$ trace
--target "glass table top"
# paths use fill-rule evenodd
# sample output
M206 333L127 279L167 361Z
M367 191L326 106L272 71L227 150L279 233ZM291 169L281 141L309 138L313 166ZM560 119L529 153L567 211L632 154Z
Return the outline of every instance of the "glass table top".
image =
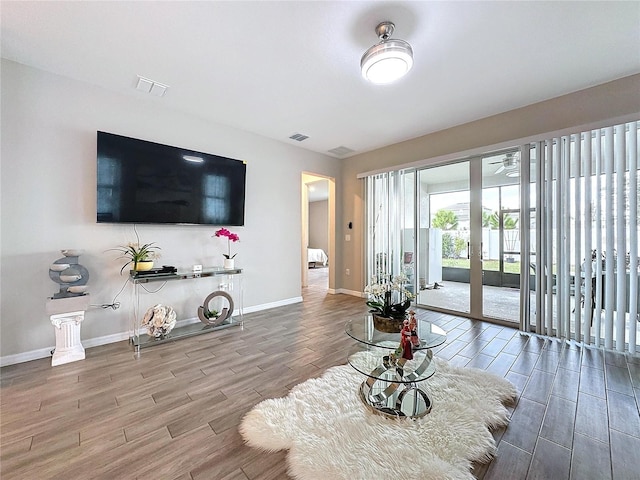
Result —
M374 328L373 318L373 314L367 314L347 322L345 326L345 330L348 335L359 342L369 345L385 348L394 349L399 345L400 339L400 333L385 333ZM446 332L441 328L428 321L417 318L417 333L420 340L419 345L414 346L414 351L434 348L442 344L446 341Z
M432 376L435 372L435 366L432 360L433 354L431 350L421 350L413 352L413 359L409 360L401 358L395 359L389 357L393 350L383 347L377 347L360 344L355 346L349 351L348 361L351 366L360 373L376 380L383 380L387 382L408 383L420 382Z

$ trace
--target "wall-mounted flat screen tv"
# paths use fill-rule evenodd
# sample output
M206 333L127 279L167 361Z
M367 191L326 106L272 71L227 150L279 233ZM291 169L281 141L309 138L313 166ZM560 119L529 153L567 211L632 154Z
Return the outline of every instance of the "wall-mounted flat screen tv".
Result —
M246 167L243 161L98 131L97 136L97 223L106 223L200 224L238 226L244 225Z

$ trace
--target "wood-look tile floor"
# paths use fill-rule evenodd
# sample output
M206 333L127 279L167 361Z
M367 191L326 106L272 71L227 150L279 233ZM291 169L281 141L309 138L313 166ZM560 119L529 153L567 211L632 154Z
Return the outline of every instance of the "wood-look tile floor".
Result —
M319 375L329 367L344 363L352 341L344 332L344 321L366 313L363 300L345 295L329 295L322 289L306 288L303 303L245 315L245 329L233 328L146 349L138 359L126 341L89 349L85 360L51 368L49 358L2 368L0 375L0 475L2 479L163 479L252 480L287 479L285 452L265 453L245 446L237 429L243 415L262 399L283 396L296 384ZM640 479L640 358L520 333L510 328L421 310L419 315L430 319L448 331L448 341L434 353L455 364L485 369L512 381L519 391L508 428L493 432L498 444L497 456L490 464L476 465L473 474L482 479Z

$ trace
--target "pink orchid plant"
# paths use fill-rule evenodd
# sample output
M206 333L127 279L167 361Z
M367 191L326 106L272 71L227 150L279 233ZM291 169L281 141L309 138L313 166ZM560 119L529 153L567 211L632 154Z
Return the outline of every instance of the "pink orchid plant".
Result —
M231 242L235 242L239 241L239 236L236 234L231 232L225 228L221 228L215 232L214 237L226 237L228 244L228 254L222 254L227 259L232 259L238 254L231 255L230 250L230 246Z

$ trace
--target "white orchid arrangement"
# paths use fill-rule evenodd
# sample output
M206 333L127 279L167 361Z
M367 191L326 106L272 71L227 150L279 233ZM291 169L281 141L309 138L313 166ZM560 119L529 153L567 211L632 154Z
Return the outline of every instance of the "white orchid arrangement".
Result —
M391 276L382 275L378 277L373 276L370 283L366 286L364 291L368 296L367 306L371 307L371 312L376 313L382 316L396 318L404 318L411 302L416 297L404 286L408 284L408 278L404 273L399 275Z

